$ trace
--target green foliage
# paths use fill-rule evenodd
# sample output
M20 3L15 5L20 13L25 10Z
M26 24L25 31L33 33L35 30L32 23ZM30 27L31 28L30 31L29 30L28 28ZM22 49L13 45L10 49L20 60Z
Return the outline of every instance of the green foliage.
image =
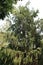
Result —
M8 29L8 31L10 30L11 31L12 30L11 35L8 35L8 38L10 43L8 46L9 48L11 48L12 50L18 51L18 50L20 51L23 52L23 55L22 58L20 62L21 62L20 64L18 63L20 58L17 58L17 56L15 57L14 62L15 62L15 65L19 64L18 65L21 65L22 62L22 65L29 65L30 64L30 65L33 64L33 65L37 63L38 64L38 61L40 61L38 60L39 57L38 56L40 56L40 53L41 53L41 41L40 40L41 40L41 37L40 36L39 33L37 33L36 29L38 29L36 28L36 23L35 24L34 17L36 17L37 14L37 12L34 11L34 12L32 12L27 7L19 7L19 10L16 9L13 13L15 17L15 18L13 22L14 22L14 24L12 24L12 26ZM34 14L34 13L36 13ZM35 16L34 16L35 15ZM9 37L10 36L10 37ZM17 60L18 59L18 60Z
M23 7L24 6L21 7L20 5L19 9L17 9L15 8L13 12L12 10L14 17L14 21L13 19L14 25L13 23L7 31L2 38L4 41L4 42L2 45L0 48L1 48L0 51L0 64L3 65L38 65L39 60L40 62L43 62L38 59L40 59L40 55L42 59L43 55L42 49L43 47L41 45L41 38L38 32L37 31L36 22L35 24L34 18L37 16L38 10L36 12L34 11L30 11L28 7L27 9L27 6ZM7 14L10 10L8 7L10 6L7 7L9 11L7 11ZM7 43L7 46L5 46L3 44L5 44ZM7 3L7 4L11 5L12 3L11 4ZM10 0L7 1L12 2ZM1 19L3 17L2 15ZM6 1L8 0L4 0ZM41 53L42 51L42 55ZM11 7L12 9L12 6Z
M13 6L12 5L18 2L16 1L18 0L0 0L0 19L4 19L5 16L9 14L10 11L11 13Z
M18 41L20 42L22 47L23 47L24 44L24 48L28 48L29 51L29 45L31 47L32 44L34 46L35 44L36 48L40 46L40 36L38 32L37 34L36 27L34 20L34 15L33 17L34 13L36 13L37 16L37 12L34 11L34 12L32 12L26 7L19 7L19 9L20 10L16 11L18 9L14 10L17 12L14 12L15 18L14 23L16 24L14 24L8 29L14 31L16 33L13 35L17 36Z

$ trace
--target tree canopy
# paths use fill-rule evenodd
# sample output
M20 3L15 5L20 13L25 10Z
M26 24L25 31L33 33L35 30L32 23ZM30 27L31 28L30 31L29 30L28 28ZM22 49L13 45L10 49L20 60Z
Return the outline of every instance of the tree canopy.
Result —
M18 0L0 0L0 19L4 19L5 16L9 14L10 11L11 13L13 6L12 5L18 2L16 1Z
M3 39L3 41L1 45L0 43L1 48L0 46L0 64L3 65L41 65L41 61L43 65L43 61L39 60L42 59L43 59L43 40L41 40L41 38L40 33L36 30L40 28L39 27L41 28L42 31L42 25L43 27L42 23L40 26L38 24L40 23L38 22L39 20L35 21L34 18L36 18L37 14L38 14L38 10L36 11L28 9L30 8L26 6L28 5L24 6L20 6L19 8L15 8L15 6L13 10L12 8L12 4L15 3L16 0L15 1L11 0L3 0L5 1L0 1L2 4L0 4L0 6L2 6L2 8L0 7L0 11L1 13L0 18L2 19L11 11L12 11L13 17L12 16L12 21L7 20L12 24L10 24L8 30L7 28L6 32L1 32L0 36L2 35L4 35L0 38ZM5 6L5 10L3 9ZM1 8L2 9L2 13L1 10ZM4 7L3 5L4 2ZM13 20L13 25L12 23ZM5 5L6 3L6 7Z

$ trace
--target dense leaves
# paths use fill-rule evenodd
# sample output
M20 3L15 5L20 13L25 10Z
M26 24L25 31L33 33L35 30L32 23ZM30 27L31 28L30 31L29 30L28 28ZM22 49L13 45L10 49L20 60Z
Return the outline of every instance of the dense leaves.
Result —
M10 28L7 30L10 31L11 33L8 37L9 38L9 42L11 43L7 46L12 49L12 50L19 51L23 52L23 56L25 56L22 58L22 61L21 61L23 64L22 65L29 65L30 64L30 65L33 64L33 65L36 64L37 65L38 64L38 59L39 57L38 56L40 56L40 53L41 53L41 42L40 42L41 38L40 36L39 33L37 33L37 28L36 28L36 25L34 20L34 13L36 13L37 14L37 12L34 11L34 12L31 12L27 7L19 7L19 10L16 9L15 12L13 12L14 13L14 19L13 22L15 23L10 26ZM36 16L35 16L36 17ZM11 31L12 31L12 32ZM9 37L10 36L10 37ZM17 60L17 59L16 59ZM20 65L21 65L21 64Z
M9 28L6 32L2 32L4 33L3 40L5 42L7 42L2 44L3 45L0 44L1 45L0 50L0 64L3 65L43 65L40 63L43 63L43 61L40 60L41 58L43 60L43 40L42 42L40 34L41 33L37 32L38 27L37 29L37 22L34 21L34 18L37 16L38 10L36 11L30 11L28 7L27 6L23 7L22 5L22 7L20 6L17 10L16 8L12 11L13 15L13 18L12 19L14 24L13 25L11 21L10 20L11 24ZM12 7L12 3L16 1L8 0L3 0L5 1L0 1L1 2L0 5L1 6L0 9L1 15L0 13L0 18L4 19L2 18L6 17L4 16L9 13L10 10L11 12ZM3 9L5 6L5 10ZM2 9L2 13L1 11Z
M14 24L8 29L11 30L16 33L13 35L17 36L19 42L21 46L25 45L23 46L29 49L29 45L31 48L31 45L35 46L35 48L40 47L40 36L38 32L37 34L36 27L34 20L34 16L33 15L35 11L33 12L32 12L26 7L19 7L19 11L13 13L15 13L15 17Z
M0 0L0 19L4 19L5 16L9 14L10 11L11 13L13 6L12 5L18 2L16 1L18 0Z

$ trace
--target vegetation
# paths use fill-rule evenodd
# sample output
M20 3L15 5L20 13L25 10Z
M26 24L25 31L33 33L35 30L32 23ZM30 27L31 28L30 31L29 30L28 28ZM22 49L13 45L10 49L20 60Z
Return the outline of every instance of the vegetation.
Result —
M13 6L13 4L17 3L17 0L0 0L0 19L4 19L5 16L9 14L10 11L11 13Z
M34 18L36 18L37 15L38 13L38 10L37 11L34 11L34 10L31 11L31 10L27 7L27 5L23 7L23 6L21 7L21 6L18 9L17 8L12 9L12 5L11 4L12 4L14 1L12 2L10 0L8 0L8 3L6 2L8 6L7 8L5 8L6 10L4 10L2 9L3 12L6 11L6 13L9 13L10 9L12 9L13 18L12 17L13 25L12 22L8 20L12 24L9 26L9 28L7 28L7 30L5 32L0 32L0 63L1 65L43 65L43 36L40 35L41 32L43 32L43 19L40 20L39 19L35 21ZM2 12L0 16L0 19L3 19L5 17L5 15L7 15L7 14L3 14ZM11 2L11 4L9 4L9 2ZM2 6L4 8L2 4L0 6ZM7 1L7 0L5 0L4 2ZM9 5L11 5L11 7ZM38 29L39 31L37 31ZM0 8L1 9L1 7ZM8 8L8 10L7 9ZM1 1L0 2L1 2ZM2 2L3 3L3 2ZM8 4L9 4L9 5ZM1 11L1 10L0 10ZM3 16L4 15L4 16ZM10 16L9 16L10 17Z

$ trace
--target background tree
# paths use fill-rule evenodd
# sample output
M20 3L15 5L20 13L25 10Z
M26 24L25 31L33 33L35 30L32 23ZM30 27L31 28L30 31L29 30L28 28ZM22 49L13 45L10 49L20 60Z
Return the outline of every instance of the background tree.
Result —
M38 57L37 57L39 53L38 52L39 52L41 47L40 45L41 42L40 42L41 38L40 36L39 33L37 33L37 28L36 28L36 24L35 24L34 18L37 16L37 13L38 11L35 12L35 11L31 12L27 7L19 7L19 9L18 10L16 9L16 10L14 10L14 19L13 19L14 24L11 25L11 27L8 30L10 30L11 31L12 30L12 35L14 35L14 37L16 37L16 40L18 40L17 43L14 44L14 43L12 44L11 42L9 47L13 49L18 50L20 51L23 52L24 58L23 58L23 63L27 64L27 63L30 63L31 64L32 62L34 62L34 59L35 61L38 61ZM15 49L15 46L16 46L16 49ZM32 56L30 57L30 55ZM16 44L18 44L16 45ZM29 52L29 51L31 51ZM33 52L31 53L31 52ZM28 54L28 53L30 53ZM29 55L29 54L31 54ZM37 58L37 60L36 59ZM33 61L32 60L33 59ZM28 60L30 60L28 61ZM35 63L36 64L36 62ZM33 64L34 65L34 63ZM11 39L11 38L10 38ZM13 41L13 40L12 40ZM13 46L13 47L12 47ZM36 55L37 55L37 56ZM28 57L27 57L28 56Z
M11 13L13 6L13 4L17 3L18 0L0 0L0 19L4 19L5 16L9 14L10 11Z
M34 10L30 11L30 10L27 6L23 7L23 5L21 8L21 5L18 9L14 8L15 9L11 12L13 12L13 16L15 16L11 19L13 20L13 24L11 24L7 31L5 32L7 32L4 38L6 39L6 42L10 43L6 46L8 47L1 48L0 51L1 52L0 55L0 64L1 64L4 65L2 64L7 65L38 65L39 58L41 50L41 45L40 47L41 43L41 41L40 43L41 38L38 32L37 31L36 22L35 24L34 18L37 16L38 10L36 11L32 11Z
M31 12L27 7L19 7L19 11L16 11L15 14L14 24L10 26L12 27L9 28L10 31L10 29L16 34L14 35L18 37L18 41L20 42L24 39L26 43L27 41L26 45L28 46L29 42L31 44L30 40L31 41L33 42L33 45L35 42L37 48L40 44L40 41L37 41L40 40L40 36L37 32L36 30L36 26L34 21L34 17L37 17L33 15L35 14L33 13L37 14L37 12L33 11L35 12ZM31 39L32 37L32 41ZM37 39L37 38L38 38L39 39ZM39 44L38 45L38 43L39 43Z

